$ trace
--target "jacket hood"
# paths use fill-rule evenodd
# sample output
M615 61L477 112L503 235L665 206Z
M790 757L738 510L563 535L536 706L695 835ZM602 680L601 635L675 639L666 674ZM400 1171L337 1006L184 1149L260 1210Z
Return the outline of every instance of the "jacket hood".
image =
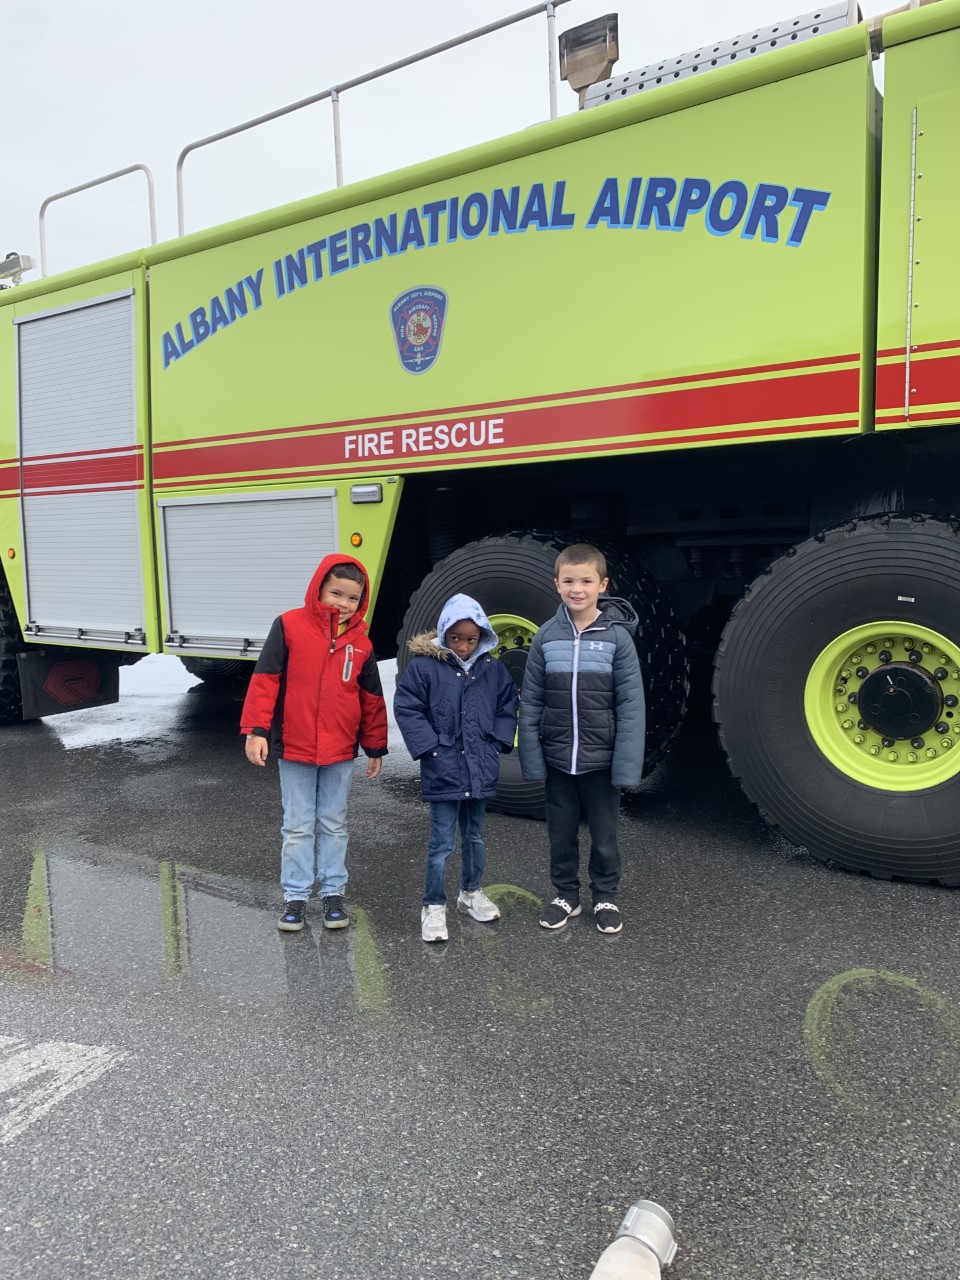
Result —
M319 595L323 581L335 565L348 564L355 566L361 571L364 583L361 600L356 612L350 620L351 624L363 619L368 607L370 595L370 585L366 569L360 561L349 555L341 553L331 553L323 558L311 579L305 595L305 606L310 613L319 620L323 620L331 611L319 603Z
M485 653L489 652L497 645L497 636L481 606L476 600L466 594L456 594L445 603L441 611L434 643L440 648L446 649L445 642L447 631L458 622L464 620L473 621L481 630L481 637L473 656L473 660Z
M623 598L601 595L598 601L600 616L593 625L604 624L611 625L615 623L624 626L634 638L639 632L639 617L629 601ZM572 621L565 605L561 603L556 617L572 625Z

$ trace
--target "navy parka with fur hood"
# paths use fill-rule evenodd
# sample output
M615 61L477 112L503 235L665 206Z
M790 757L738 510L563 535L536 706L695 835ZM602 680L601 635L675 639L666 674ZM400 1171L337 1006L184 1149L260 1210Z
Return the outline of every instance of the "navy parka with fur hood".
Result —
M395 718L409 752L421 765L421 796L428 802L493 798L497 787L500 753L512 750L516 731L518 698L514 681L502 663L490 655L498 639L480 605L469 596L458 594L445 603L436 632L421 633L408 641L412 659L397 683L394 704ZM473 657L464 663L442 645L448 630L462 620L471 620L480 628L481 637Z

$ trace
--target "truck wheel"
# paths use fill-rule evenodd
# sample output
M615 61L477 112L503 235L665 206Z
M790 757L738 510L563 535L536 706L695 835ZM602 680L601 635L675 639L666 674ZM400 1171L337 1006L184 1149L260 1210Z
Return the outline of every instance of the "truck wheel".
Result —
M0 724L16 723L22 721L22 708L20 682L16 653L23 647L22 635L7 584L0 573Z
M555 557L561 548L576 540L573 536L530 532L486 538L460 548L435 566L411 599L398 639L398 672L402 673L409 660L408 640L417 633L435 628L442 605L453 594L460 591L479 599L501 639L497 653L520 685L530 645L537 628L556 611L559 601L553 582ZM683 638L675 616L653 579L620 555L604 549L610 576L609 592L628 598L640 617L639 657L644 674L647 708L646 773L663 758L682 721L688 685ZM543 817L542 785L523 782L516 753L503 757L497 797L490 807L498 811L532 817Z
M206 684L212 687L227 689L246 685L253 670L252 662L235 659L220 659L201 657L188 657L181 656L180 660L188 672L198 677Z
M768 820L778 824L789 839L824 860L878 877L960 884L960 564L960 521L880 516L829 531L803 543L777 561L749 589L735 609L720 641L714 680L714 715L732 772Z

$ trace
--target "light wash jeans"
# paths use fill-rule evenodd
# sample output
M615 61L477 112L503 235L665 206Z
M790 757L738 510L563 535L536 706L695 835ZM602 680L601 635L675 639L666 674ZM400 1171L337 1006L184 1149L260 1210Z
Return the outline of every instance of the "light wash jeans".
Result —
M319 895L342 894L347 882L346 857L348 838L346 823L349 794L354 774L354 760L323 766L278 759L283 809L281 883L285 900L309 900L314 884L319 883Z
M458 826L460 833L461 855L461 891L471 892L480 887L485 864L485 849L482 838L486 799L465 799L458 801L430 801L431 817L431 835L428 852L425 887L422 906L441 905L447 902L444 884L446 864L455 846Z

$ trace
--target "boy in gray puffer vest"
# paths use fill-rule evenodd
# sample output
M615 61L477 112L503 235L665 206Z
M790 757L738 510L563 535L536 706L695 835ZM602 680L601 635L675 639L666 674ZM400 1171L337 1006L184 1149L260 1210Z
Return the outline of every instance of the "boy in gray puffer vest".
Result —
M431 833L421 914L421 935L424 942L447 941L445 870L460 830L461 888L456 906L479 922L499 919L500 911L480 887L486 860L482 836L486 802L496 794L500 754L512 750L516 731L517 693L512 676L490 652L498 640L481 606L471 597L459 593L444 604L436 632L414 636L407 645L414 656L397 683L394 704L395 719L411 756L420 762L422 798L431 804Z
M639 619L628 601L604 596L608 582L605 558L596 547L578 543L559 552L554 580L562 601L555 616L542 625L533 640L524 673L520 713L519 746L522 774L527 781L545 780L546 823L550 848L550 876L556 895L538 918L544 928L561 929L580 912L579 831L581 816L588 824L591 842L588 870L595 924L602 934L620 934L623 924L617 901L621 867L617 831L621 787L636 788L642 775L645 733L645 708L642 678L634 639Z

